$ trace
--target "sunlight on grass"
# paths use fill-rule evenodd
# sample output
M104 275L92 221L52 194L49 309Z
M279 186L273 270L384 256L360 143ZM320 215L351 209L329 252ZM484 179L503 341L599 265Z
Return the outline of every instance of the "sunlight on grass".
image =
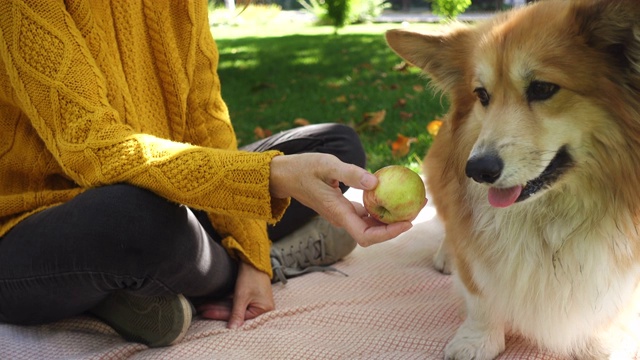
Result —
M291 64L296 65L312 65L316 64L320 61L321 55L318 49L306 49L308 50L299 51L295 53L295 58L291 60Z
M386 46L384 36L385 30L407 26L399 24L368 24L347 26L336 36L332 26L314 26L309 22L292 22L278 15L269 24L245 21L241 26L222 25L211 28L220 50L219 73L222 84L222 95L228 105L240 146L257 140L266 133L273 133L298 126L296 122L312 123L333 122L349 125L358 131L367 155L367 169L374 171L386 165L400 164L420 173L421 162L433 139L426 129L430 122L444 113L446 106L429 89L426 78L420 76L417 68L398 67L402 60ZM423 32L432 31L438 27L432 24L408 25L411 30ZM392 149L401 137L411 139L400 153Z
M237 68L241 69L254 68L258 66L259 62L255 55L259 49L257 46L243 45L245 46L223 47L219 48L220 57L224 59L229 59L233 58L233 61L220 61L218 66L219 72L227 68Z
M242 69L246 69L253 68L257 67L259 63L257 59L247 59L243 60L238 60L231 62L226 62L219 66L219 70L223 70L226 68L230 68L230 67Z
M212 33L215 39L231 39L251 37L257 38L274 37L278 37L292 35L334 35L334 28L331 26L316 26L311 23L294 23L272 24L264 24L229 26L230 25L212 26ZM382 36L386 30L402 28L418 32L430 32L436 30L438 26L437 24L414 24L404 25L396 23L389 23L387 24L361 24L348 26L340 30L339 35L352 34L370 34L377 33Z

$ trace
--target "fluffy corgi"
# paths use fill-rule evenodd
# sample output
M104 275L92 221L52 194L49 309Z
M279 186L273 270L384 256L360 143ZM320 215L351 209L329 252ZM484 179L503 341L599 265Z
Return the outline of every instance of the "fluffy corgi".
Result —
M473 25L451 24L438 34L422 34L395 29L386 33L388 45L407 62L421 68L435 87L450 99L450 110L424 162L427 185L447 233L435 263L443 271L451 267L466 306L466 318L445 349L445 359L468 360L493 359L505 349L505 331L514 331L552 352L581 359L608 359L629 322L638 320L637 297L640 280L640 0L558 0L541 2L497 15L493 19Z

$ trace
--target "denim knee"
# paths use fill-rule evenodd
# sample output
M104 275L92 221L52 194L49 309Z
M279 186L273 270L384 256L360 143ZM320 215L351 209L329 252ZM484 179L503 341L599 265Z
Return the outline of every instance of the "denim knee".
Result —
M187 207L167 200L145 189L125 184L117 184L87 191L78 197L79 207L84 208L93 219L86 221L97 225L92 232L95 237L93 241L103 260L112 263L105 266L135 277L157 276L159 272L176 271L181 267L189 266L202 250L201 242L206 235L195 217Z

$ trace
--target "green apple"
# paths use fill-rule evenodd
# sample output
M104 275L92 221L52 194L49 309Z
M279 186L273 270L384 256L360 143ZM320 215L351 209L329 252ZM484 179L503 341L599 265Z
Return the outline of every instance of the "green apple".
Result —
M373 174L378 178L378 185L372 190L365 190L363 193L363 204L370 216L381 222L388 224L403 221L411 221L416 218L420 211L427 203L425 187L423 180L417 173L403 166L397 165L392 165L381 168Z

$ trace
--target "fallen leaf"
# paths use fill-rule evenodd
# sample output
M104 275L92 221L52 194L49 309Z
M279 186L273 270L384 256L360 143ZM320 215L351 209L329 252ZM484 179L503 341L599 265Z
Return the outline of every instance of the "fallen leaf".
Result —
M394 108L402 107L406 106L407 102L407 100L403 98L399 98L394 105Z
M434 137L438 134L439 130L442 125L442 121L438 119L432 121L427 125L427 129L428 133Z
M340 103L343 103L347 102L347 97L345 95L342 95L338 96L335 100Z
M424 86L420 85L414 85L413 88L414 91L419 93L424 91Z
M391 144L392 154L394 157L398 158L406 156L409 152L410 146L413 142L417 141L417 139L412 137L408 137L398 133L397 139Z
M306 119L302 118L297 118L292 122L297 126L305 126L310 124L310 121Z
M401 111L399 114L402 120L407 120L413 117L413 113Z
M386 116L386 110L385 109L375 112L368 112L363 115L363 120L358 123L356 129L357 131L372 130L380 130L380 125L384 120Z
M382 110L365 114L366 123L370 126L376 126L383 122L386 116L386 110Z
M257 139L263 139L267 137L272 135L272 132L268 129L263 129L262 127L258 126L255 128L254 129L254 133Z

